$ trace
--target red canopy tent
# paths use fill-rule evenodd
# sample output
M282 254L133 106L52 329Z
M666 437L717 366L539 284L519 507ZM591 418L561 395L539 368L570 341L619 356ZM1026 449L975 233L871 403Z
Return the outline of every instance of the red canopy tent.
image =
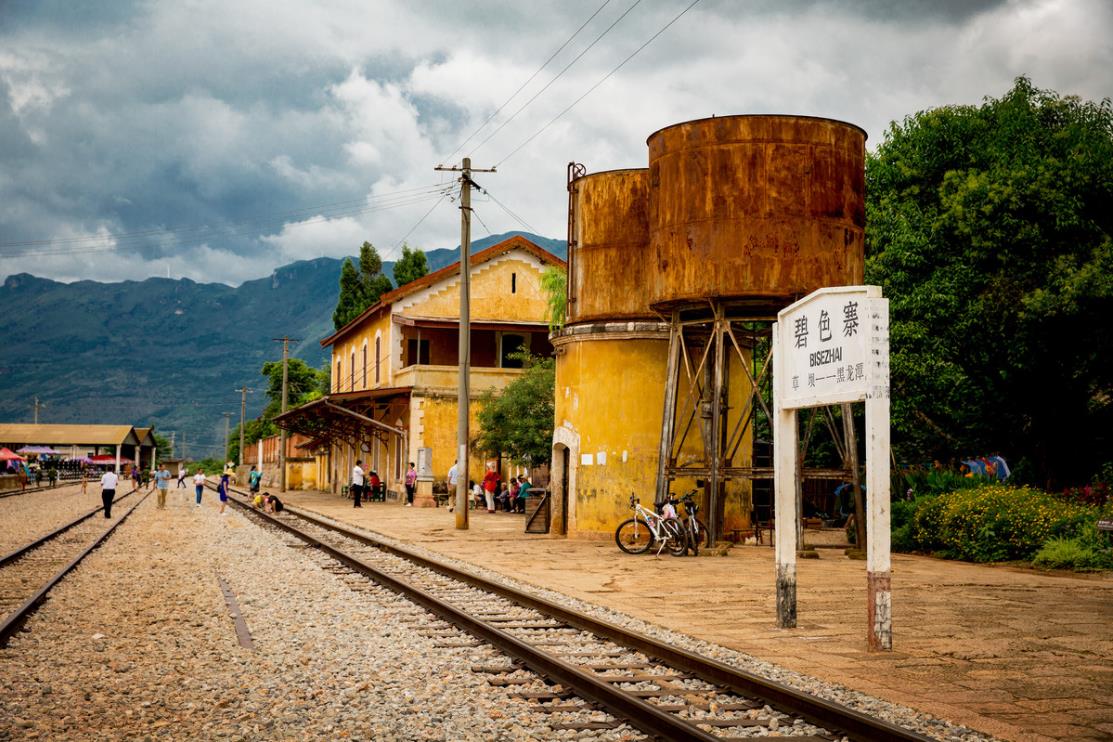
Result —
M24 461L27 459L13 452L6 447L0 447L0 461L7 461L11 460Z
M116 464L116 457L113 455L103 454L90 457L93 464ZM119 460L121 464L130 464L134 463L128 458L122 456Z

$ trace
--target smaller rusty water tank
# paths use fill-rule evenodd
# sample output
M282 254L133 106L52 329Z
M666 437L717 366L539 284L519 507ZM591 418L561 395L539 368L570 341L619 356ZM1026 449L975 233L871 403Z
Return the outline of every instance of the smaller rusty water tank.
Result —
M642 168L599 172L575 178L570 185L569 207L572 230L568 264L568 291L567 324L617 319L635 319L656 317L649 309L646 297L646 282L650 264L648 214L648 169Z
M700 304L711 298L736 301L763 311L775 311L819 287L862 283L864 267L864 183L865 131L851 124L824 118L780 115L744 115L695 120L660 129L648 138L650 173L649 234L655 265L647 272L648 304L659 309Z

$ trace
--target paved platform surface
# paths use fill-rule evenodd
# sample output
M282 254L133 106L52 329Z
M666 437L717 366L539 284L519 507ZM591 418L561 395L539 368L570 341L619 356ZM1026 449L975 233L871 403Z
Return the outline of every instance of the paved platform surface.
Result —
M839 683L1005 739L1113 739L1113 575L1046 574L1023 569L976 565L903 555L893 556L894 652L870 654L866 648L865 564L846 558L840 550L820 549L820 560L802 560L798 567L798 629L776 629L773 552L768 546L735 547L726 557L680 558L624 555L611 541L584 541L523 534L525 516L472 510L469 531L456 530L454 516L445 509L404 508L397 503L366 503L360 510L335 494L289 491L289 503L585 600L827 680Z

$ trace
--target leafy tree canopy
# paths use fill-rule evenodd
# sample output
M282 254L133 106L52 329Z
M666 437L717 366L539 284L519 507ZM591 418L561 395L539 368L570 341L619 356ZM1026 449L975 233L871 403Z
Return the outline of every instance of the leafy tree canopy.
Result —
M380 296L393 288L390 279L382 273L382 261L373 245L366 241L360 247L359 265L358 269L346 258L342 265L339 283L340 287L337 304L333 314L334 329L339 329L355 318L366 309L378 301Z
M953 106L924 111L892 125L875 153L867 156L867 281L881 284L890 300L894 430L906 461L1000 451L1030 479L1051 485L1084 480L1110 458L1113 424L1113 322L1108 321L1113 304L1113 113L1109 99L1097 104L1039 89L1020 77L1002 99L986 99L981 106Z
M543 272L541 280L541 287L545 295L548 309L550 331L554 332L563 327L566 318L567 302L567 273L565 269L550 266Z
M428 266L425 252L419 249L411 249L407 244L403 244L401 258L394 264L393 275L395 284L400 287L422 277L428 273Z
M482 397L478 420L481 431L476 442L477 447L487 455L503 454L516 463L535 466L550 461L555 412L554 407L555 363L553 358L541 358L525 352L516 355L522 357L525 372L498 394L489 389Z

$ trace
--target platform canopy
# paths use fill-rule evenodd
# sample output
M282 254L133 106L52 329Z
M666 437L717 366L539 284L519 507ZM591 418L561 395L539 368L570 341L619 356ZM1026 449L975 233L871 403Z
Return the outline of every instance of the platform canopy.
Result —
M337 443L355 444L372 437L377 437L385 441L392 435L405 438L406 430L385 423L341 405L336 398L342 395L329 395L290 410L274 418L276 425L290 432L302 435L310 439L315 448ZM354 396L368 397L371 393L363 392Z

